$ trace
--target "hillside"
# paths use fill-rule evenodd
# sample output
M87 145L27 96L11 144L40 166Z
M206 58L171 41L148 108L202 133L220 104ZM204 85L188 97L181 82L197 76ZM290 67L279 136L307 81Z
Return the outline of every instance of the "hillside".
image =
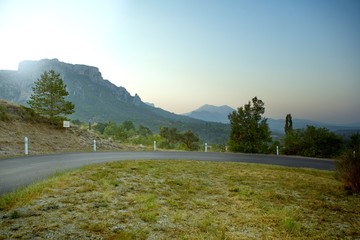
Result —
M32 155L48 153L73 152L84 151L92 151L92 143L93 139L97 139L97 149L102 151L109 150L117 150L127 149L127 147L109 140L99 138L92 131L83 130L76 126L66 130L61 126L55 126L50 124L46 118L43 118L34 113L31 109L18 105L12 104L6 101L0 100L0 158L8 157L18 155L24 155L24 136L28 137L29 141L29 154Z
M143 102L138 95L133 96L123 87L117 87L109 81L102 78L101 72L95 67L78 64L72 64L61 62L56 59L44 59L39 61L24 61L20 63L17 71L0 70L0 98L25 105L31 94L33 84L40 76L44 72L52 69L59 73L67 87L69 93L68 100L72 101L75 105L75 113L69 117L72 119L78 119L82 121L103 122L113 121L120 123L126 120L130 120L137 125L141 124L150 128L153 132L157 132L160 126L174 127L181 131L190 130L194 132L204 141L216 143L226 143L229 133L229 126L225 124L207 122L171 113L162 109L153 107Z

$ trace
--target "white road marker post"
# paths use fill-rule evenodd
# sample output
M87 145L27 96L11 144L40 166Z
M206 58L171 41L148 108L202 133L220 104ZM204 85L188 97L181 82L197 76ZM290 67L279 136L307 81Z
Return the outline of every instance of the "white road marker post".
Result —
M26 137L24 138L25 146L25 155L28 155L28 137Z
M154 141L154 151L156 151L156 141Z
M276 146L276 154L278 157L279 153L279 148L280 147Z
M93 142L93 151L96 152L96 139L94 139Z
M205 144L205 152L209 151L208 150L208 146L206 142Z

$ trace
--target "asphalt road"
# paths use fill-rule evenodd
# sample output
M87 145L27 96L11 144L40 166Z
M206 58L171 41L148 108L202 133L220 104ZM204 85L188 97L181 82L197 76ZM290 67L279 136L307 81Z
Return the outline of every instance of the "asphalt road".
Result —
M269 155L232 153L188 152L103 152L81 153L72 153L51 155L35 156L7 159L0 160L0 195L25 186L45 178L57 172L80 167L91 164L122 160L178 160L183 159L190 160L213 161L236 162L242 162L268 164L278 165L292 167L311 168L325 170L335 170L334 162L331 160L297 157Z

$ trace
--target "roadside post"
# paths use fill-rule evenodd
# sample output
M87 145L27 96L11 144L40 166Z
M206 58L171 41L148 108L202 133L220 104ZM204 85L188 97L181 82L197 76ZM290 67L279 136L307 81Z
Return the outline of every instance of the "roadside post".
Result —
M27 157L28 153L28 137L26 137L24 138L25 146L25 154Z
M209 151L208 150L208 146L206 142L205 144L205 152Z
M96 139L94 139L93 142L93 151L96 152Z
M278 157L279 153L279 148L280 147L276 146L276 154Z
M156 141L154 141L154 151L156 151Z

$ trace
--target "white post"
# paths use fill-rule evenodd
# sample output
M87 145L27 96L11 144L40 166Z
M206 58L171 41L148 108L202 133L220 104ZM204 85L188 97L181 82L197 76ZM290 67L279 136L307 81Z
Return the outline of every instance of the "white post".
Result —
M25 155L28 155L28 137L25 137L24 142L25 140Z
M279 148L280 147L276 146L276 154L278 157L279 153Z
M154 141L154 151L156 151L156 141Z
M96 152L96 140L94 138L93 143L93 151Z
M205 145L205 152L209 151L207 150L208 146L206 142Z

